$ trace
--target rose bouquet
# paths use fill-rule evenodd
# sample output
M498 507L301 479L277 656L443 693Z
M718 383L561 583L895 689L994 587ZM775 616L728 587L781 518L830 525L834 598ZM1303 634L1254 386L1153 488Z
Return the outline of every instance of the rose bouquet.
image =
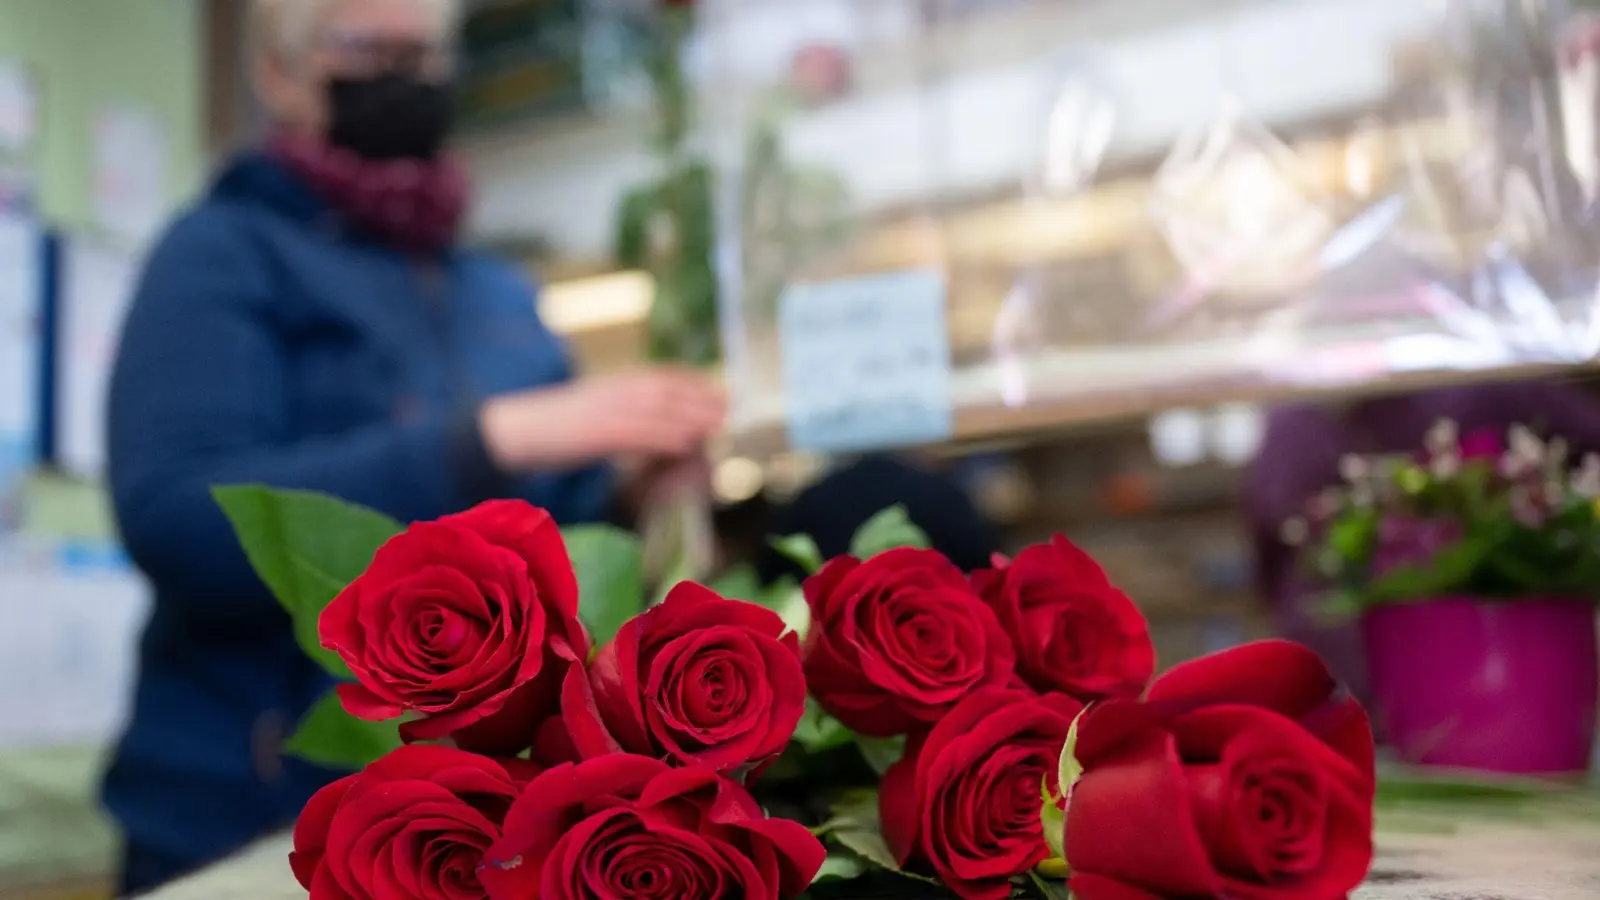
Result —
M287 751L352 773L315 794L297 821L290 867L314 900L957 896L969 900L1076 895L1083 900L1167 900L1232 897L1337 900L1361 882L1370 861L1375 780L1367 719L1308 650L1282 641L1256 644L1176 667L1150 684L1156 663L1144 617L1086 553L1059 537L968 577L932 548L898 509L883 513L858 534L851 554L824 562L803 536L781 543L813 573L800 586L731 599L711 587L679 582L652 604L643 588L637 541L604 527L561 531L542 509L506 501L409 527L319 495L237 486L216 491L255 567L289 612L302 645L338 681L305 718Z

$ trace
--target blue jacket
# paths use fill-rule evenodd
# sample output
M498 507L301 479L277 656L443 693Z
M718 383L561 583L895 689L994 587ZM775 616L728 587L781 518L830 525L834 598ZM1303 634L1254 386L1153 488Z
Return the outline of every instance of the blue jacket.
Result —
M566 523L601 518L611 496L610 474L601 467L512 481L494 469L478 436L474 412L482 397L565 380L572 374L563 345L537 319L533 294L514 268L464 250L430 262L400 255L355 234L293 174L265 156L250 155L233 162L204 201L177 222L153 251L128 316L110 392L109 457L115 511L129 554L154 585L154 612L143 636L133 714L104 783L104 801L124 828L132 849L185 868L209 861L292 820L311 793L337 775L280 757L280 741L331 682L297 650L286 615L257 579L208 491L216 484L254 483L327 492L408 521L439 517L493 496L524 496Z

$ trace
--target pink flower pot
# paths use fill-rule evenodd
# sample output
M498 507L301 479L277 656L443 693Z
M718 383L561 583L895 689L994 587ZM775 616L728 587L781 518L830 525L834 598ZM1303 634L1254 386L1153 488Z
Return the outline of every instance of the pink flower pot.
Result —
M1496 602L1460 597L1373 609L1362 619L1375 711L1382 729L1403 760L1415 764L1521 775L1569 775L1587 771L1594 752L1600 687L1595 604L1572 600L1538 599Z

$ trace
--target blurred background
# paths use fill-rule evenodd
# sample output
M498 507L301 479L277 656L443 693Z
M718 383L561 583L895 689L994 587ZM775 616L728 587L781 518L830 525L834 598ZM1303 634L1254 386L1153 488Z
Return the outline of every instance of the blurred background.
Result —
M1565 409L1573 442L1600 445L1589 363L1600 342L1594 202L1600 186L1600 77L1580 4L1379 0L701 0L686 27L666 30L640 0L479 0L467 3L457 33L458 152L473 182L467 241L510 258L537 284L544 323L569 341L582 373L625 371L654 358L717 367L732 396L728 427L714 440L706 520L725 561L761 561L766 532L806 528L808 488L876 498L875 465L922 476L896 494L933 533L950 517L981 520L977 560L1064 532L1095 555L1149 616L1162 665L1261 636L1311 627L1279 598L1278 527L1332 477L1343 451L1404 450L1440 415L1490 396L1501 430L1529 409ZM150 592L121 549L106 495L104 404L119 331L145 254L173 213L200 196L219 162L260 140L265 123L247 82L248 4L239 0L5 0L0 3L0 898L81 900L108 897L118 839L94 797L106 750L122 725ZM1362 422L1370 399L1427 397L1451 399L1371 415L1406 422L1393 442ZM944 490L956 505L918 504Z

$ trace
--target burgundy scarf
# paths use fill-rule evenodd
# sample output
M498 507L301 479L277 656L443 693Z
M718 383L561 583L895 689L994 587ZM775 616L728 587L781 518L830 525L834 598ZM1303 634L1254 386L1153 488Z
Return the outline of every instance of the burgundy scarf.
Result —
M335 207L357 229L406 253L434 253L453 244L468 198L468 184L463 168L448 156L435 160L366 160L345 149L313 141L284 136L273 140L270 152L308 182L312 189Z

